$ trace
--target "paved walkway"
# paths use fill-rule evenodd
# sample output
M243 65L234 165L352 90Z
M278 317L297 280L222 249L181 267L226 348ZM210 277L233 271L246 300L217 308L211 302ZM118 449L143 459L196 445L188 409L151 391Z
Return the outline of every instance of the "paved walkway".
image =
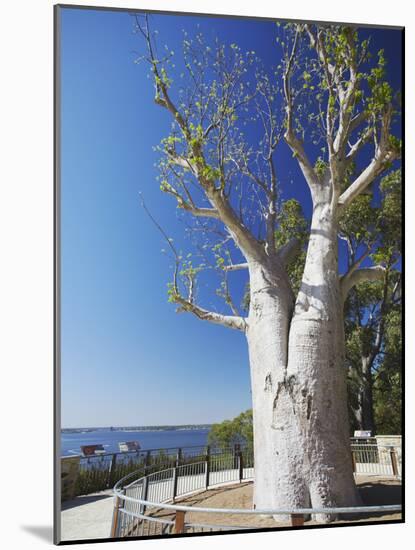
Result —
M107 538L110 536L113 509L114 503L111 491L105 491L84 496L78 497L72 500L62 503L61 524L61 535L62 541Z

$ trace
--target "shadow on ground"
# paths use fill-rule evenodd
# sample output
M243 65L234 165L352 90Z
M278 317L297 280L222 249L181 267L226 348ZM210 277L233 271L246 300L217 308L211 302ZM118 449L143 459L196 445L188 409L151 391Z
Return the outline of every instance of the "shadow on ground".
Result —
M362 500L362 505L368 506L389 505L398 505L402 503L402 489L401 485L396 485L384 483L367 482L358 486L358 490ZM390 514L390 512L372 512L369 514L360 514L360 519L379 517Z
M75 499L63 502L61 506L61 511L69 510L69 509L105 499L112 498L112 494L102 494L98 495L94 494L92 495L80 496L75 498Z
M358 485L358 491L361 498L361 506L398 505L402 503L402 489L401 485L378 482L366 482ZM401 514L388 511L380 511L378 512L374 512L355 514L343 514L339 517L340 521L350 521L357 520L364 521L370 519L386 517L386 516L390 517L391 514Z
M359 486L359 492L365 505L375 505L380 502L386 505L391 505L400 504L402 500L402 489L401 485L396 485L380 483L365 483Z

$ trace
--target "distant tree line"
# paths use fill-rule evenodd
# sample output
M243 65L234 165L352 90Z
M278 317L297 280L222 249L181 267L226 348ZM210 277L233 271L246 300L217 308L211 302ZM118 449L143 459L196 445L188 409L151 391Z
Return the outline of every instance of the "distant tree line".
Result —
M208 444L214 447L225 448L232 447L236 444L240 444L251 449L253 446L253 424L252 409L249 409L231 420L225 420L220 423L213 424L208 436Z

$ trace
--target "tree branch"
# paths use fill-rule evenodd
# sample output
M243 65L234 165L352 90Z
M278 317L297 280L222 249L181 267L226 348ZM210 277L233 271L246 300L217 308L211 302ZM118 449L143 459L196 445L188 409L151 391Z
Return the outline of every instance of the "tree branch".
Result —
M246 331L247 325L245 318L237 316L224 315L206 310L185 299L180 296L176 295L173 300L180 305L179 311L185 311L190 312L202 320L207 321L237 330Z
M242 263L238 264L234 264L223 266L223 270L228 272L233 271L248 269L248 263Z
M370 253L371 249L369 246L366 250L357 260L353 261L354 256L355 257L353 252L353 258L349 258L349 268L347 272L341 277L344 278L344 279L351 276L360 266L363 261L367 258ZM348 245L349 253L350 254L352 248L350 240L346 236L345 240L346 240ZM352 262L350 266L350 261L354 262L353 263Z
M168 110L179 127L189 149L188 159L180 155L172 160L184 168L191 168L200 186L217 213L219 218L228 228L236 244L246 256L257 259L263 259L264 251L261 245L249 230L243 224L236 214L224 193L223 186L216 187L216 176L212 175L212 168L206 161L203 149L203 141L193 134L191 129L171 98L169 92L169 84L165 82L165 77L159 69L159 62L155 57L147 19L146 17L146 28L142 27L137 20L137 25L145 39L155 82L156 92L155 103ZM168 152L170 159L172 154Z
M379 156L375 156L369 164L339 198L338 203L340 207L347 207L352 202L354 198L362 193L375 179L379 175L383 172L388 163L399 158L399 154L389 150L387 153L380 154Z
M392 107L390 104L385 110L382 117L380 142L376 144L375 155L369 164L354 181L343 193L339 198L338 203L340 207L347 207L353 199L364 191L375 179L378 175L382 173L390 162L400 158L400 151L393 147L390 141L390 128L392 113ZM376 137L376 132L373 133Z
M266 228L266 239L267 243L266 247L268 255L272 255L275 254L275 234L276 212L275 203L277 195L277 182L275 168L272 156L272 154L268 157L268 162L270 167L271 179L271 183L270 196L268 202L267 212L265 216Z
M191 171L197 176L197 172L195 164L188 159L181 156L177 154L173 151L169 150L170 151L167 151L170 161L180 167L186 170L190 170Z
M346 160L351 161L356 155L363 145L365 145L373 134L373 128L369 126L356 141L353 145L349 144L350 148L346 156Z
M308 158L306 154L302 143L295 135L293 129L288 129L285 134L285 139L287 143L293 152L297 160L301 170L313 194L315 188L319 185L318 178L311 163Z
M385 326L387 305L388 292L389 280L389 273L386 269L383 286L382 299L380 307L379 317L379 321L376 334L376 338L372 350L371 359L372 365L381 348L383 339Z
M350 272L340 278L340 286L343 297L343 300L345 300L350 289L354 286L362 282L367 281L373 281L382 280L385 274L385 268L381 266L372 266L374 267L363 268L357 269Z
M181 296L178 284L178 274L180 259L177 251L171 240L160 225L152 215L146 205L141 195L141 203L147 214L165 239L175 258L175 267L172 288L169 292L170 296L169 301L176 303L180 305L179 311L188 311L196 315L199 319L209 321L213 323L222 325L226 327L238 330L245 331L247 327L247 323L245 318L236 315L234 316L224 315L206 310L194 304L194 290L195 278L194 274L186 274L188 285L188 300ZM232 302L230 307L234 310Z
M278 249L277 254L285 267L298 255L301 249L301 245L300 240L294 237L287 243Z
M347 66L349 70L349 77L346 91L344 91L341 85L336 82L340 101L339 123L334 143L334 150L342 155L345 146L347 142L347 138L350 134L350 124L352 119L353 105L355 94L358 88L359 84L357 76L357 64L355 47L352 35L353 31L349 28L346 29L346 36L349 52Z
M318 178L305 152L302 142L296 137L292 122L293 110L293 100L291 88L291 74L294 60L298 44L300 29L297 28L291 53L286 66L283 77L284 92L286 103L286 115L287 129L284 135L285 140L291 149L299 164L301 170L313 194L315 188L319 183Z
M215 209L209 208L204 208L194 207L185 202L180 202L179 200L178 206L183 209L189 212L195 216L198 217L207 217L216 219L220 219L219 213Z
M353 133L353 131L357 129L362 123L368 119L369 115L368 110L364 110L357 114L351 119L348 127L348 131L349 135Z
M197 217L205 217L217 219L220 219L219 213L216 209L212 208L197 207L194 203L189 194L188 193L189 201L185 200L181 194L172 186L166 184L163 188L164 192L172 195L176 198L178 207L189 212Z

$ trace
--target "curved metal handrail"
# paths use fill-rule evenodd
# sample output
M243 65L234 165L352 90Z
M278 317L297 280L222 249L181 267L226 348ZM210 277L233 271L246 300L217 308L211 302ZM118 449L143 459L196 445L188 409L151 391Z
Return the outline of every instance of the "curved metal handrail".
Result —
M114 494L120 499L126 501L141 504L147 507L153 507L169 509L175 511L213 513L255 515L288 515L297 514L301 515L316 514L346 514L354 512L364 513L382 511L401 511L401 505L387 505L373 506L318 508L262 509L245 509L223 508L212 508L170 504L166 502L156 502L136 497L130 497L124 494L120 487L125 480L133 476L137 471L119 480L113 489ZM137 479L136 484L144 480L155 474L150 474ZM161 474L174 468L170 468L156 473ZM200 488L191 492L200 492ZM140 513L136 517L143 517Z

